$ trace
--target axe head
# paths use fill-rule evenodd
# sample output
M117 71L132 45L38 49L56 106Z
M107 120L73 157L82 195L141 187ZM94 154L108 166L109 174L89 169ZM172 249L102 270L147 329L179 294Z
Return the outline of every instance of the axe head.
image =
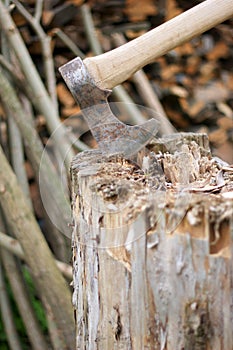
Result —
M121 122L112 112L109 106L107 98L111 92L110 90L99 88L85 66L81 58L78 57L59 68L61 74L72 94L79 105L86 121L102 152L109 155L116 154L121 154L126 157L129 157L134 155L147 144L154 137L158 130L160 124L154 119L149 120L141 125L129 126Z

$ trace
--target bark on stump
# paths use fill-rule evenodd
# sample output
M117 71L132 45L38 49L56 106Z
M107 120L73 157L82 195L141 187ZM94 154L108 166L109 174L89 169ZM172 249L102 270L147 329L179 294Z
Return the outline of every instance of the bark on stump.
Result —
M141 152L137 160L127 160L119 156L105 157L98 150L84 152L75 157L72 164L72 197L74 226L73 237L73 252L74 286L73 301L76 312L76 349L103 349L204 350L233 350L233 266L232 262L233 236L232 216L233 210L233 168L211 157L208 146L207 135L179 134L155 142L149 146L150 150L147 154Z

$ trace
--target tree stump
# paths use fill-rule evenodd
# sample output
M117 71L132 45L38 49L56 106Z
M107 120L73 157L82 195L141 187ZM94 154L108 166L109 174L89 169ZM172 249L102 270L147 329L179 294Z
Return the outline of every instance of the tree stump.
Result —
M210 155L207 136L203 134L177 134L151 143L148 150L141 151L136 159L126 160L119 155L105 156L97 150L83 152L74 158L71 169L72 179L72 205L74 226L73 235L73 303L76 313L76 349L104 349L203 350L233 350L233 267L232 260L233 242L232 238L233 232L232 216L233 210L233 168Z

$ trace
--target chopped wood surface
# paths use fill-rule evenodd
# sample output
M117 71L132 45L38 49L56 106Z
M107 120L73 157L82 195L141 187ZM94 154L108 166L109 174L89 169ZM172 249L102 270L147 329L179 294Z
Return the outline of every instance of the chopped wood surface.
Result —
M72 201L74 225L73 235L74 287L73 301L77 317L77 350L85 345L87 349L107 349L111 348L124 349L153 349L157 350L189 349L202 350L206 349L227 350L232 348L233 342L231 329L232 315L230 311L232 304L232 258L233 168L227 167L211 156L206 135L180 134L157 141L155 154L151 145L151 153L142 154L137 160L129 161L119 156L105 157L98 151L88 151L76 156L72 164ZM163 150L166 143L167 150L158 152L159 144ZM181 146L175 148L182 138Z

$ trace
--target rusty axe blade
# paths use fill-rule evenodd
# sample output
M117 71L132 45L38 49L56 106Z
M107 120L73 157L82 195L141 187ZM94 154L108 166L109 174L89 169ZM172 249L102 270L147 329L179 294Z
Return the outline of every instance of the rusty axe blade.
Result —
M112 112L109 106L107 99L111 92L110 90L102 89L98 87L93 79L89 74L82 60L78 57L59 68L59 70L62 76L77 102L80 106L83 115L102 152L109 154L121 154L127 157L129 157L135 154L148 143L157 132L158 128L158 122L154 119L149 120L141 125L129 126L121 122Z

